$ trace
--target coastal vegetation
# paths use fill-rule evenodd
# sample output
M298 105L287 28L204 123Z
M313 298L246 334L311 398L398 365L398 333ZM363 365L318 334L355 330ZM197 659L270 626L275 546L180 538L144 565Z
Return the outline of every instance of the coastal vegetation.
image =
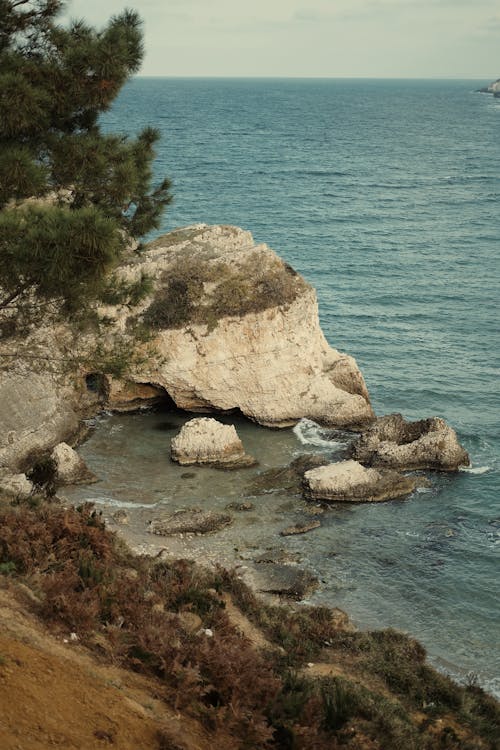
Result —
M160 284L143 316L144 323L153 330L180 328L189 324L202 324L213 330L219 320L225 317L241 317L250 313L257 313L270 308L288 305L308 289L308 285L294 269L277 257L270 260L269 255L261 252L256 248L239 261L204 258L198 253L183 253L176 258L171 267L163 273Z
M104 525L99 513L89 504L75 509L34 497L27 503L4 503L0 515L0 585L19 595L29 590L30 610L56 634L70 633L97 658L154 679L158 698L182 716L199 723L213 737L225 736L224 748L367 748L387 750L449 748L476 750L497 747L500 714L498 704L471 681L462 688L426 664L424 648L410 637L394 631L358 632L325 608L271 606L260 602L232 571L202 569L192 561L137 558ZM190 747L172 743L167 729L152 747ZM249 627L261 634L259 644L248 635Z

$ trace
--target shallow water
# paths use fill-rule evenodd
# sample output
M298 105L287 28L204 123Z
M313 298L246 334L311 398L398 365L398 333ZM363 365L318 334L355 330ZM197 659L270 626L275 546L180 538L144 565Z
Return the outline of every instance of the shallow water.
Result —
M417 491L408 500L372 505L334 505L320 517L321 527L297 537L280 537L280 530L310 518L302 498L282 490L254 497L248 489L252 477L269 468L286 465L295 457L306 452L321 453L338 461L353 435L323 429L305 420L292 430L274 431L256 425L240 417L222 416L223 421L234 423L247 451L258 459L259 466L235 471L222 471L206 467L182 467L169 460L170 439L190 415L180 412L153 412L98 418L94 433L79 451L101 481L87 487L67 488L66 495L72 502L95 501L113 527L113 513L125 508L130 523L121 529L137 551L153 554L165 547L170 554L235 567L244 573L256 558L268 550L284 551L320 578L320 588L306 601L338 606L346 610L358 625L369 628L390 625L417 634L428 646L437 664L461 678L473 670L490 690L500 690L500 684L494 679L499 665L492 661L490 651L496 627L493 593L496 582L493 552L500 541L500 523L492 523L473 502L476 484L488 477L468 472L432 476L432 488ZM230 527L206 536L158 537L148 533L149 522L180 509L197 508L223 511L229 503L247 498L254 506L249 512L230 511L234 521ZM463 507L456 502L457 490L469 500ZM470 626L465 639L462 623L465 618ZM468 560L466 578L463 569L464 552ZM482 593L481 604L476 595L479 586Z

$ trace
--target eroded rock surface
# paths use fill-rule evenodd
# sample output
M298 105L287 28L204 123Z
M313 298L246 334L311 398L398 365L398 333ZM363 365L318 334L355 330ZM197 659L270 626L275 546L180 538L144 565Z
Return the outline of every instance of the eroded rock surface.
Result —
M149 356L131 372L133 381L164 389L180 408L197 411L238 409L259 423L271 426L290 426L304 416L334 426L365 424L373 418L366 386L353 358L332 349L326 341L319 325L316 295L313 289L266 245L256 245L250 233L235 227L198 225L173 232L157 239L142 256L122 268L123 278L136 281L144 272L156 280L154 293L132 312L156 335L148 345ZM130 310L108 307L103 311L116 321L117 327L125 328ZM112 409L114 397L122 409L126 398L126 388L109 394Z
M468 454L458 441L455 431L442 419L437 417L411 422L404 420L400 414L393 414L379 418L352 446L352 457L366 465L378 467L387 467L405 470L430 469L445 471L455 471L461 466L467 466L471 463Z
M304 494L307 499L334 502L377 502L395 499L409 494L418 486L418 480L414 477L407 477L393 470L383 469L366 468L356 461L348 460L312 469L304 474Z
M255 465L255 459L245 453L242 442L239 438L233 425L225 425L212 418L195 418L185 423L178 434L171 440L171 455L172 459L182 465L198 464L231 469Z

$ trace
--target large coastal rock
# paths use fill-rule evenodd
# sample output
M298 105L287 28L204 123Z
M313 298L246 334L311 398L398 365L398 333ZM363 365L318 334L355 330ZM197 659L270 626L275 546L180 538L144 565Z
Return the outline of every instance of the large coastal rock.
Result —
M384 469L377 470L372 468L366 468L356 461L348 460L312 469L304 474L304 494L307 499L312 500L335 502L377 502L391 500L406 496L414 490L418 483L416 477L407 477L395 471Z
M245 453L242 442L239 438L233 425L225 425L212 418L196 418L185 423L178 434L171 440L171 455L172 459L182 465L200 464L205 465L212 465L218 468L238 468L255 465L255 459Z
M235 227L198 225L167 234L149 245L142 255L131 253L117 272L118 280L141 282L145 275L152 280L153 292L134 307L123 305L102 305L97 312L107 319L106 330L83 332L62 323L54 313L14 336L0 328L0 466L14 473L26 470L61 442L74 442L83 418L91 416L103 408L130 410L166 397L178 407L198 413L237 410L263 425L285 427L305 416L323 424L344 427L367 425L374 417L363 378L352 358L329 347L320 329L315 291L298 274L265 245L255 245L251 234ZM145 334L141 339L130 333L138 328ZM118 376L124 365L128 376Z
M387 467L405 470L430 469L445 471L455 471L461 466L468 466L470 462L469 455L459 443L455 432L443 419L436 417L413 422L405 421L399 413L379 418L373 425L362 434L352 447L352 457L366 465L380 467Z
M199 225L165 235L151 244L145 253L121 269L122 277L132 282L145 274L155 279L155 291L133 313L154 335L143 361L132 370L131 381L163 389L180 408L193 411L238 410L261 424L282 427L292 425L304 416L335 427L367 424L373 416L365 383L354 359L329 347L320 328L315 291L297 273L265 245L256 245L250 233L234 227ZM131 313L126 308L107 308L103 312L116 321L116 326L125 330ZM110 395L109 406L124 405L126 393L115 389Z

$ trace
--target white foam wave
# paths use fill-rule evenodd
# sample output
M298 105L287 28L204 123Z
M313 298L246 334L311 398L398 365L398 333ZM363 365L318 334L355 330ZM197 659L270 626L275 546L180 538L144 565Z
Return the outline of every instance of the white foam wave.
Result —
M95 496L84 499L88 502L101 505L108 505L113 507L134 509L135 508L153 508L160 504L159 502L148 504L150 503L139 503L127 501L122 501L106 496Z
M325 448L334 449L343 446L342 441L328 439L324 437L324 428L308 418L302 418L293 429L294 434L303 445L312 445Z
M492 470L492 467L488 466L484 466L474 467L459 467L459 471L476 475L481 475L486 473Z

